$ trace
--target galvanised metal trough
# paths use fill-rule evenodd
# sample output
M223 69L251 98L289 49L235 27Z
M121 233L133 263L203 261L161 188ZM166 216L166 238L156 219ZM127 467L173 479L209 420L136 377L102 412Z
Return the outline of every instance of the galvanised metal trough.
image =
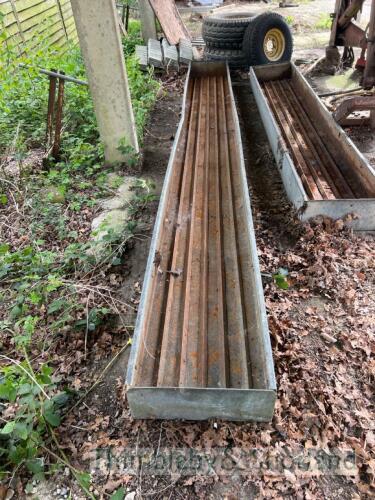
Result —
M181 120L169 163L152 240L127 375L127 392L131 413L136 418L204 420L211 418L234 420L268 421L272 419L276 395L276 385L267 320L238 121L228 67L223 63L192 63L187 79Z
M275 158L279 169L288 198L298 210L301 219L306 220L319 215L327 216L333 219L342 219L351 214L355 215L347 223L355 230L375 230L375 173L373 168L333 118L303 76L291 62L250 68L250 83Z

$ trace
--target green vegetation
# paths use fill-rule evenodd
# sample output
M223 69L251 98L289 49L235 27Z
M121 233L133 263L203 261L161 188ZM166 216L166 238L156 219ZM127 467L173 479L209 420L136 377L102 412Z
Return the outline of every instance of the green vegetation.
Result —
M289 283L287 278L289 274L289 273L286 269L280 268L277 273L273 274L273 279L275 283L278 288L286 290L289 289Z
M293 25L295 22L295 18L293 16L289 15L284 18L286 22L289 26L293 26Z
M91 222L97 202L114 191L107 179L111 170L103 165L103 149L100 143L93 107L88 88L70 83L66 84L61 160L57 163L47 156L41 164L44 149L48 92L48 78L39 73L38 68L55 69L80 79L86 79L79 48L71 46L64 51L46 47L41 43L36 52L19 57L16 49L0 43L0 215L2 223L0 246L0 327L1 334L0 357L0 405L7 410L0 426L0 479L10 477L13 469L26 469L38 479L44 474L43 456L56 441L54 430L60 424L63 408L72 394L55 373L56 359L49 359L57 340L79 331L86 346L88 338L114 310L113 300L96 279L97 275L105 276L115 266L121 264L125 249L136 228L136 222L131 220L122 236L108 231L99 253L95 251L96 244L91 238ZM134 55L134 45L140 41L139 23L131 22L124 48L138 134L141 142L148 113L155 100L159 85L152 74L141 73ZM133 210L134 215L151 199L149 186L145 183L137 187ZM72 469L73 474L87 493L87 476ZM66 465L65 456L55 447L54 457ZM138 161L134 158L128 168Z
M331 29L332 21L332 20L329 14L321 14L321 15L318 21L316 22L315 27L316 29L324 31L329 30Z

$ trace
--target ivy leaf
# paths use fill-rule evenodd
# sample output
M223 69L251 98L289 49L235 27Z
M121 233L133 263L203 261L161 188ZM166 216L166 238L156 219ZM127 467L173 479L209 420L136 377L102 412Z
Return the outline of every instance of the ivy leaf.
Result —
M110 500L124 500L126 492L124 488L121 488L116 491L116 492L111 495Z
M61 422L61 418L60 417L57 413L52 410L48 410L44 412L43 415L46 421L53 427L57 427L59 426Z
M20 395L25 395L30 394L31 390L32 392L32 388L31 384L27 383L20 385L17 391L17 394Z
M60 299L58 299L52 302L48 308L48 314L52 314L59 311L64 308L67 304L67 303L66 299L62 298Z
M59 407L61 407L65 405L68 401L70 399L70 395L69 394L65 392L61 392L52 398L52 402Z
M44 470L44 466L43 459L37 458L35 459L27 460L26 462L26 466L29 471L34 474L39 474L43 472Z
M17 389L12 380L8 379L4 382L5 383L0 384L0 399L4 399L13 402L16 400L17 394Z
M14 434L20 438L20 439L25 441L28 437L29 436L29 432L27 427L26 424L18 422L19 423L16 423L14 431Z
M10 312L10 318L11 320L15 320L19 318L22 314L24 310L24 307L21 305L17 305L13 307Z
M16 423L15 421L10 421L12 422L9 422L4 426L0 432L0 433L4 435L8 435L12 433L14 431Z

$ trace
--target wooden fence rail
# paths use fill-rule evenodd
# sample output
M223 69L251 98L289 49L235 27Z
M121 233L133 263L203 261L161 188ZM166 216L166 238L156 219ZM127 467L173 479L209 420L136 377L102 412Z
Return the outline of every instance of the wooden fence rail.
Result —
M71 7L70 0L0 0L0 13L4 15L3 22L7 37L4 41L22 48L27 44L27 49L31 50L37 46L41 40L48 41L48 45L64 46L68 41L77 41L77 36L73 14Z

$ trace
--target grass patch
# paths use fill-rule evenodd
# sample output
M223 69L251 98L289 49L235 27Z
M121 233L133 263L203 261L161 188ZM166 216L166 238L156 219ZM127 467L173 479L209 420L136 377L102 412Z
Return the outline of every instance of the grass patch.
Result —
M319 19L318 20L315 24L315 28L318 30L325 31L330 30L332 25L332 19L329 14L321 14Z

